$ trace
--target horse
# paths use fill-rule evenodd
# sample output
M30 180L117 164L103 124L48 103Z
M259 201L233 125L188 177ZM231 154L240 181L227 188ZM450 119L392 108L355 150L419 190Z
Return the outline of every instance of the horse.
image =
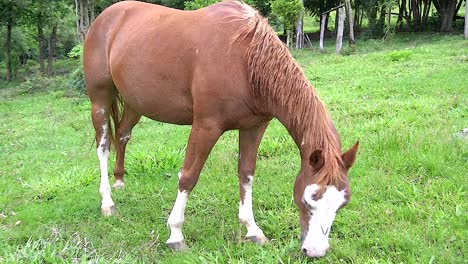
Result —
M252 186L259 144L270 121L275 117L285 126L300 151L301 167L294 184L294 199L299 211L301 251L309 257L323 257L329 247L329 233L337 211L349 202L351 194L348 172L355 160L359 141L342 154L339 136L324 105L285 45L281 42L267 21L255 9L240 1L229 0L195 11L183 11L141 2L125 1L114 4L100 14L89 29L84 44L83 64L85 81L91 104L91 115L94 128L101 176L99 191L102 199L101 211L104 216L112 215L115 209L108 177L108 158L111 143L115 144L116 158L113 188L123 187L125 149L133 128L143 115L158 122L192 126L182 167L178 175L178 189L175 202L167 222L171 233L165 245L174 250L187 249L182 230L186 205L190 193L196 185L201 170L213 146L226 130L239 130L238 176L239 182L239 221L247 228L246 239L262 245L268 241L261 228L256 224L252 208Z

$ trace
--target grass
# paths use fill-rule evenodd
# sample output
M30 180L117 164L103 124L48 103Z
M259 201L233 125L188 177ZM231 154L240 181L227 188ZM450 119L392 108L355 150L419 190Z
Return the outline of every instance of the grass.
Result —
M328 108L346 148L359 138L361 145L356 165L350 172L353 196L349 205L338 214L331 233L331 251L323 258L316 260L306 259L299 251L298 213L292 198L292 186L299 167L298 153L286 130L276 121L271 123L260 147L254 190L254 212L257 222L272 243L261 247L243 241L244 229L237 221L238 194L237 169L237 132L227 132L216 145L188 202L184 234L191 249L184 253L171 252L163 245L169 234L166 221L176 196L177 178L190 128L159 123L144 119L135 127L132 141L128 145L126 188L112 193L118 209L117 216L105 218L100 215L98 163L93 144L93 131L90 121L88 100L84 97L66 97L59 91L16 94L13 87L0 89L0 132L2 140L0 154L0 263L83 263L87 262L108 263L330 263L465 263L468 258L467 240L466 181L468 155L467 140L456 133L467 127L468 101L468 45L459 35L396 35L386 43L372 40L357 43L356 49L345 56L322 54L315 50L293 52Z

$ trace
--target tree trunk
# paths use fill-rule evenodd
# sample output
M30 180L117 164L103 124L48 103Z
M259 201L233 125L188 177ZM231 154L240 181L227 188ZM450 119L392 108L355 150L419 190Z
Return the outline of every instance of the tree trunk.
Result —
M81 0L85 3L83 3L84 11L83 9L84 17L84 25L83 36L85 36L90 24L89 17L90 17L89 10L89 4L88 0Z
M95 0L89 0L90 2L90 25L95 19L95 9L94 11L95 4Z
M392 4L390 1L388 4L387 11L388 9L387 14L387 27L385 31L384 38L385 40L390 32L391 34L391 26Z
M52 29L52 31L49 38L49 45L48 62L47 73L49 77L52 76L53 72L53 60L55 53L56 45L57 25L54 25Z
M406 8L406 0L401 0L401 4L399 4L399 12L397 22L397 26L400 31L402 28L402 22L403 18Z
M441 24L440 31L444 32L448 32L452 31L452 23L457 2L456 0L444 0L446 1L438 0L434 0L434 4L440 16L441 22Z
M7 22L7 36L6 43L7 61L7 68L6 79L8 82L13 80L13 73L11 50L11 37L13 25L12 17L10 17Z
M40 17L38 18L37 19L37 28L38 36L37 41L38 39L39 58L40 71L41 75L44 75L45 74L44 55L44 36L43 31L42 18Z
M341 53L342 46L342 42L344 26L344 7L340 7L337 12L338 18L337 38L336 41L336 53L339 54Z
M377 6L375 5L371 7L371 10L369 18L369 28L372 34L370 35L375 35L377 26Z
M327 19L327 14L322 14L321 17L321 22L320 39L320 51L323 52L324 52L324 40L325 26Z
M424 29L427 25L427 22L430 11L432 0L425 0L423 3L424 6L422 16L422 26Z
M420 31L421 25L421 17L418 4L418 0L410 0L410 9L413 15L413 19L414 23L413 28L414 31Z
M79 5L78 0L75 0L75 12L76 30L76 34L77 40L81 43L84 41L79 37L81 37L80 30L80 20L79 9Z
M379 35L382 34L382 33L384 29L386 17L386 10L387 6L386 5L382 5L380 10L380 14L379 18L375 32Z
M296 49L303 49L304 45L304 38L303 25L304 11L302 10L299 15L296 27ZM301 4L303 7L303 0L301 0Z
M79 15L80 13L79 24L80 25L79 34L80 35L79 38L80 42L83 42L84 40L85 35L84 32L85 32L84 27L85 29L84 20L85 22L84 15L85 17L84 10L84 5L83 1L85 0L78 0L79 2Z
M349 28L349 45L352 49L353 48L355 44L354 31L354 19L351 4L350 0L345 0L345 4L347 13Z
M464 37L467 41L468 39L468 3L465 3L465 22L464 33Z
M360 27L360 23L359 25L360 18L359 13L360 15L360 10L358 6L355 6L354 19L354 25L359 31Z
M289 49L290 48L292 47L293 31L294 30L288 29L288 31L286 32L288 32L286 40L286 47L287 45Z
M362 28L362 24L364 16L364 11L362 8L361 10L360 14L361 13L359 22L358 23L360 30Z

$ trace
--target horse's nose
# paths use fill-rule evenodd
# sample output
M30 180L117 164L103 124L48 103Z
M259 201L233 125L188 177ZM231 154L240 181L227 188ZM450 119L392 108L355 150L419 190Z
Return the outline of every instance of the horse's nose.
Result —
M329 248L329 246L328 246L323 249L312 248L302 247L302 249L301 249L304 254L309 257L320 257L324 256Z

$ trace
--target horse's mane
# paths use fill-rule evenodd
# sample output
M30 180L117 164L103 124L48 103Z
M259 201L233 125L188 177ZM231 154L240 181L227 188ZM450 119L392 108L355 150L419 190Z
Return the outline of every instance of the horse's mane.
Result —
M240 3L247 11L243 12L245 24L233 38L232 44L247 43L246 54L249 77L255 97L267 109L279 108L285 109L290 119L289 129L296 130L291 132L302 136L303 141L311 150L320 149L324 160L324 165L317 175L318 183L325 185L331 184L336 185L343 182L345 176L341 171L342 162L340 142L336 133L331 126L331 122L326 109L301 69L295 61L287 48L280 40L265 18L248 5Z

